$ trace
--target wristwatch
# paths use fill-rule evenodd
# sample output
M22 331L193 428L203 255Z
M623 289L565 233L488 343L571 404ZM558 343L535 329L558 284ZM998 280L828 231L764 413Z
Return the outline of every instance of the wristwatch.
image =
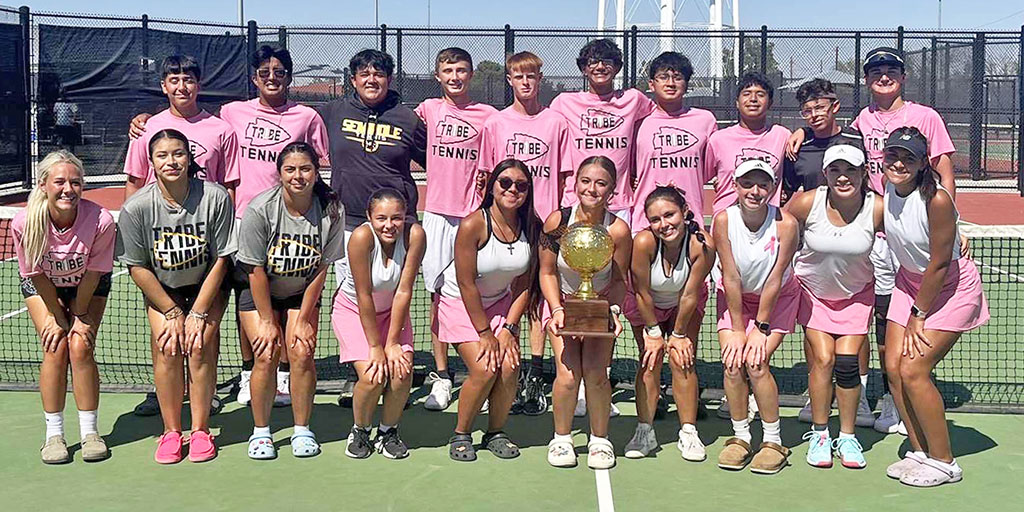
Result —
M926 318L927 312L920 309L916 305L912 304L911 309L911 316L922 319Z
M504 323L503 328L509 331L514 337L518 338L520 333L520 327L518 324Z
M663 332L659 325L655 325L651 326L645 326L644 331L647 336L654 337L663 337Z
M770 335L771 329L769 322L759 322L755 320L754 323L755 327L761 332L767 336Z

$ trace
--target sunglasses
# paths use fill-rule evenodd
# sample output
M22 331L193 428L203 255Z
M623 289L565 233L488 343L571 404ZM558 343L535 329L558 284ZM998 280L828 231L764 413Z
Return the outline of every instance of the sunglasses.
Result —
M272 70L264 68L260 68L262 69L258 69L256 73L259 78L263 79L267 79L271 77L271 73L277 79L282 79L286 78L289 74L287 70L278 68Z
M530 189L530 181L517 181L507 177L500 177L496 180L502 190L510 190L514 185L517 192L524 193Z

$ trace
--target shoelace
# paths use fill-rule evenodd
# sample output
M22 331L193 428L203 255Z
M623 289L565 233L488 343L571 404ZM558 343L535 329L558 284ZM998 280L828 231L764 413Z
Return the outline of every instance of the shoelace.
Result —
M815 438L819 438L813 444L817 446L821 446L825 444L827 437L818 432L813 431L809 431L804 433L801 439L806 440L810 440Z
M851 444L858 450L862 451L863 450L862 446L856 438L839 438L834 440L832 444L832 448L836 450L842 451L842 448L844 445Z

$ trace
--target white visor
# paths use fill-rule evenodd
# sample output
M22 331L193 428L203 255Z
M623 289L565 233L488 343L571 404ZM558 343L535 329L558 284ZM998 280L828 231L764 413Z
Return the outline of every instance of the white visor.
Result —
M865 162L865 156L863 151L856 147L848 144L839 144L827 148L823 157L823 169L828 167L832 162L839 160L845 161L856 167L862 166Z

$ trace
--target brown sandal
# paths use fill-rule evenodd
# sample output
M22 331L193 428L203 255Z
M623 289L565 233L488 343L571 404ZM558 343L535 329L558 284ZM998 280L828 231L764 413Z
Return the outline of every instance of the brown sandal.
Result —
M761 474L775 474L782 470L788 463L789 449L783 446L773 442L763 442L758 452L754 457L751 463L751 472Z
M733 436L725 442L725 447L719 456L718 466L723 469L732 470L742 470L751 460L752 451L749 443Z

